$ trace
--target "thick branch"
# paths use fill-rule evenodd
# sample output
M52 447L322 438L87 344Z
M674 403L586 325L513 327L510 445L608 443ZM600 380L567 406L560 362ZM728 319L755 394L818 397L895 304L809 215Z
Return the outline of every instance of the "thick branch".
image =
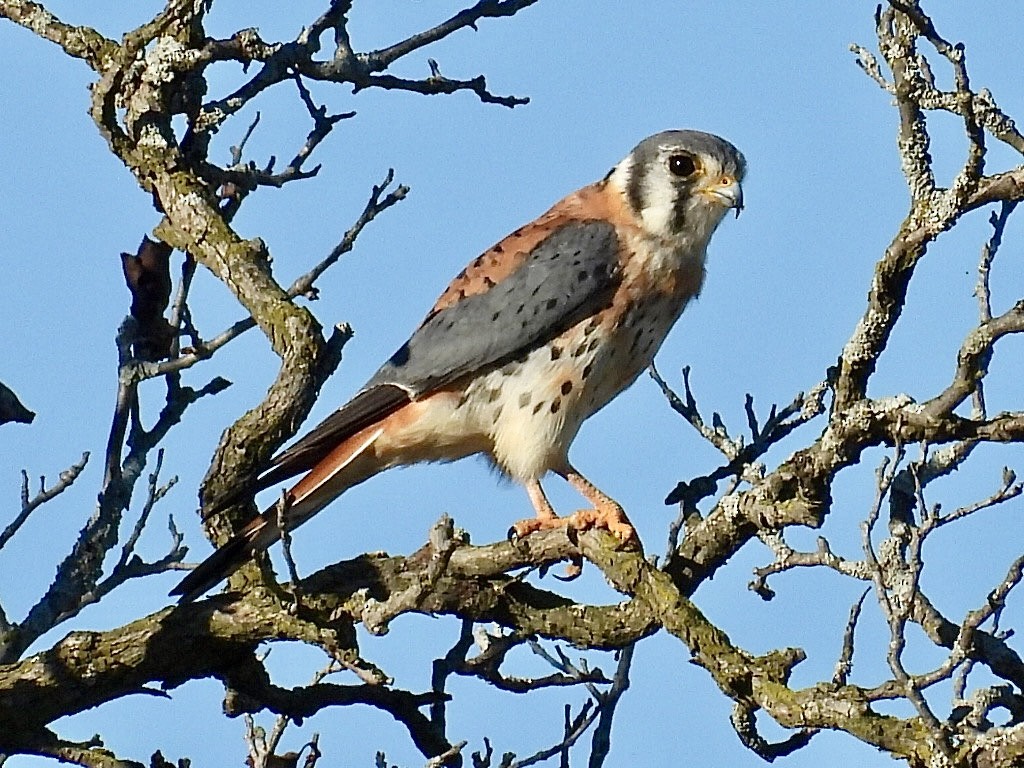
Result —
M114 55L119 48L115 42L104 37L94 29L87 26L75 26L64 23L41 4L24 0L0 0L0 17L5 17L45 39L58 45L72 57L83 59L95 70L99 70L105 65L105 60Z

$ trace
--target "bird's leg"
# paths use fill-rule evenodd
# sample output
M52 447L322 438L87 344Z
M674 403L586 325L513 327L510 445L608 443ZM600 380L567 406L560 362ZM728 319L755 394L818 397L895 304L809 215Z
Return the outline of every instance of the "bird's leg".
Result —
M555 513L540 484L539 480L533 479L525 484L527 493L536 513L536 517L519 521L512 526L509 532L510 536L523 537L535 531L558 527L566 525L566 520L561 518Z
M634 538L636 534L624 511L620 505L598 489L570 465L566 465L565 470L554 470L564 478L593 505L593 509L583 509L567 517L560 517L556 514L537 480L526 482L526 490L537 514L536 518L519 521L512 526L510 533L520 537L536 531L562 527L578 530L586 530L592 528L604 528L624 542Z
M580 530L584 530L594 527L606 529L623 542L636 538L636 534L622 507L614 500L601 491L569 464L565 471L559 471L566 481L592 504L594 508L580 510L567 518L569 525Z

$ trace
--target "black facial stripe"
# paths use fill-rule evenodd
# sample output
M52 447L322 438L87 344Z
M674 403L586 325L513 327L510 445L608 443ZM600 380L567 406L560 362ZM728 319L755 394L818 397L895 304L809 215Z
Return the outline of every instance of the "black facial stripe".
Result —
M686 222L686 204L690 197L693 187L693 183L680 183L673 185L676 193L673 207L671 226L673 232L681 232Z
M643 188L646 175L646 164L633 161L630 166L626 192L631 207L636 214L640 214L644 206L644 193Z

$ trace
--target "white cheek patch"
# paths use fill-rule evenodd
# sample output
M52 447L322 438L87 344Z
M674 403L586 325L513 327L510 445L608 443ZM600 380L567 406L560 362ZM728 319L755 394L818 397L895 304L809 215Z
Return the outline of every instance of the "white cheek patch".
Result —
M636 166L633 156L629 156L617 165L609 176L609 183L629 199L640 217L647 232L655 237L668 237L673 233L671 228L676 200L676 191L669 180L662 175L645 168ZM640 184L638 199L630 197L630 189L638 180ZM639 179L634 178L637 174L641 174Z
M676 215L677 190L662 173L647 173L643 181L644 205L641 211L641 216L647 231L656 236L669 237L673 235L673 222Z

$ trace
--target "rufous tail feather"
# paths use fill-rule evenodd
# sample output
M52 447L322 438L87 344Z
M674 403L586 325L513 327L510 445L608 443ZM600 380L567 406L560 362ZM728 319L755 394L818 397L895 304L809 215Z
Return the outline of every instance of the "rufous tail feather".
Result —
M288 492L289 507L284 514L285 523L289 531L306 520L347 489L375 474L380 468L369 454L362 461L356 462L385 430L381 427L361 431L335 449ZM254 519L189 573L169 594L180 597L179 604L186 604L194 601L217 584L230 576L256 552L266 549L280 539L278 509L276 504Z

